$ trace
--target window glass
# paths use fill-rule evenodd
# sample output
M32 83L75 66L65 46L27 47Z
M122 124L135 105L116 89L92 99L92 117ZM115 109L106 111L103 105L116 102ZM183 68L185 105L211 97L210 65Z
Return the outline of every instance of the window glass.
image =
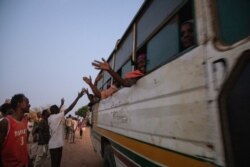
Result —
M108 81L111 77L109 73L106 71L104 71L103 80L104 83Z
M111 79L110 79L105 83L104 83L103 88L104 89L102 90L107 89L111 86Z
M131 31L125 40L119 47L119 49L117 53L116 52L115 63L115 69L114 67L115 71L116 71L121 68L121 67L124 63L129 57L132 53L133 43L133 36Z
M130 59L122 68L121 71L121 77L123 77L124 78L126 73L130 72L131 70L132 72L132 67Z
M149 71L164 63L165 63L173 56L179 52L179 32L178 17L176 16L157 34L148 42L147 51L147 71Z
M103 78L101 79L97 82L97 88L100 89L102 88ZM102 72L98 75L103 75L103 72ZM92 82L94 82L93 80Z
M164 21L181 3L185 1L186 0L154 0L150 6L139 21L138 22L137 28L137 32L140 32L137 35L137 46L140 46L145 40L160 24L164 22Z
M111 77L109 73L107 71L103 71L103 81L104 83L108 81ZM112 67L112 60L114 59L110 59L108 62L111 67Z
M249 12L250 6L250 1L248 0L219 0L215 2L217 2L219 18L219 26L221 39L227 44L231 44L245 38L250 35L250 16Z
M102 78L97 84L97 88L100 89L101 89L102 85Z

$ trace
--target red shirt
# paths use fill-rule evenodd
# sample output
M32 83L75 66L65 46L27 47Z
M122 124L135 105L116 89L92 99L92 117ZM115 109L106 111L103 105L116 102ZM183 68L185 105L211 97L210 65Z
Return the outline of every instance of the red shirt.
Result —
M28 155L27 142L26 144L27 138L27 133L26 135L27 127L27 121L24 117L21 122L16 120L10 116L6 116L6 120L8 121L8 132L4 142L3 147L1 150L2 162L4 167L23 167L28 165Z
M126 73L125 78L129 79L141 77L145 74L143 73L139 70L134 70L134 71Z

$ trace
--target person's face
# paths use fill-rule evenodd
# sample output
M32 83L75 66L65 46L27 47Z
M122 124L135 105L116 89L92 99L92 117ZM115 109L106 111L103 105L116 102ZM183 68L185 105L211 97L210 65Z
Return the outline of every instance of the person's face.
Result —
M193 45L194 41L193 36L193 30L192 25L187 23L188 24L183 24L181 27L181 42L183 46L183 48L187 48Z
M144 73L145 73L145 69L146 63L145 57L138 57L137 62L137 66L138 70L139 70Z
M22 102L20 103L20 107L24 114L25 113L29 113L30 106L29 101L29 99L25 97L24 97Z

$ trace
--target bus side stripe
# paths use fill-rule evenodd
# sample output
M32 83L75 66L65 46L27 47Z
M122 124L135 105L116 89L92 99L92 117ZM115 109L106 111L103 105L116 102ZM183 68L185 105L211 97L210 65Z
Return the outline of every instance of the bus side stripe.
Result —
M99 127L94 127L94 130L104 136L110 139L114 142L113 144L117 149L118 144L121 148L126 148L127 150L131 150L130 153L133 149L134 154L137 155L134 153L140 154L140 156L166 166L182 166L203 167L210 167L214 166L214 165L206 161L200 160L187 156L183 154L179 154L156 146L141 142L140 141L117 134Z

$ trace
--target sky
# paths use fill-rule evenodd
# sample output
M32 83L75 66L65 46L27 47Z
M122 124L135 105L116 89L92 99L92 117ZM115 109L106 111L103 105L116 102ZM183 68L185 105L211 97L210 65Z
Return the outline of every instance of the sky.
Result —
M32 108L37 108L46 107L53 104L60 105L60 100L63 96L65 100L64 108L68 107L76 97L78 92L84 87L90 89L82 80L82 76L92 76L93 81L98 72L91 65L91 61L109 57L115 46L116 41L120 39L145 0L46 0L0 0L0 104L4 103L5 99L10 99L14 94L21 93L25 94L29 99ZM85 95L79 101L71 113L73 114L77 109L87 104L88 100Z

